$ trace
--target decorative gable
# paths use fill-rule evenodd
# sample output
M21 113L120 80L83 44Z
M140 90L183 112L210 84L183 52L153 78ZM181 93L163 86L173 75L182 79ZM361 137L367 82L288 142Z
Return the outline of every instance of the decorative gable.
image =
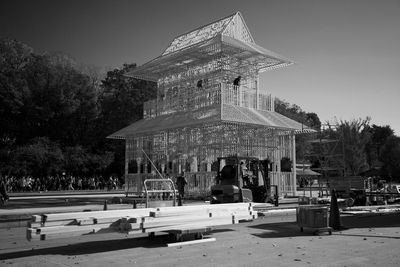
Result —
M207 25L199 28L195 30L175 38L172 42L163 53L163 56L171 53L191 46L192 45L199 43L203 41L208 40L216 36L221 33L232 19L235 15L232 15L225 18Z
M242 41L246 43L255 43L253 38L251 34L240 13L241 12L237 12L233 17L222 33L224 35Z
M247 43L254 43L254 40L245 23L239 11L234 14L207 25L204 26L175 38L163 53L162 56L175 52L210 39L222 34L229 37L234 38Z

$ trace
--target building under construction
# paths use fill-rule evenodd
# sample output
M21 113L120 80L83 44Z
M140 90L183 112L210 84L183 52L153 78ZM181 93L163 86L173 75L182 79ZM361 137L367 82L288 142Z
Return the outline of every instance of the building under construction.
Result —
M286 66L292 64L289 60L256 44L241 15L239 12L176 37L160 56L129 72L127 76L157 82L157 98L144 103L143 119L132 124L112 134L109 138L126 139L125 187L128 192L142 192L143 181L148 178L155 178L160 174L174 177L183 172L188 182L187 190L189 194L207 195L216 175L215 163L218 157L235 155L256 157L260 159L268 159L270 163L268 175L271 185L277 185L281 194L295 194L296 188L295 168L290 172L281 172L280 164L282 157L290 158L295 167L295 135L308 130L305 126L274 111L274 98L263 90L259 80L259 74L265 71Z

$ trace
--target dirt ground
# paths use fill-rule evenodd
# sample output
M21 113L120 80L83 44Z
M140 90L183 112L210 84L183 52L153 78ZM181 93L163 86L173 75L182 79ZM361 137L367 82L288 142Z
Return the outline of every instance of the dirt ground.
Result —
M133 237L115 233L54 240L29 242L25 240L25 228L0 229L0 266L377 266L400 266L400 214L382 216L356 217L342 217L342 224L349 229L315 236L308 228L302 233L294 221L294 216L272 217L262 217L254 221L217 228L207 236L216 238L215 242L173 247L167 247L166 244L173 241L166 235L157 235L153 241L146 236L139 236Z

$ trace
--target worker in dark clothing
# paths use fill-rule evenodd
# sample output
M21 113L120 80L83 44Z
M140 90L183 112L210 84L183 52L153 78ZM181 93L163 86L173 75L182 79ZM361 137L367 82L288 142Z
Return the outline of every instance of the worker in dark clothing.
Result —
M238 76L238 77L234 79L233 83L235 86L239 86L240 84L241 76Z
M184 172L182 172L182 174L176 178L176 184L178 191L179 196L182 200L184 196L184 190L187 183L187 182L184 176Z
M202 88L202 80L200 79L197 83L197 88Z

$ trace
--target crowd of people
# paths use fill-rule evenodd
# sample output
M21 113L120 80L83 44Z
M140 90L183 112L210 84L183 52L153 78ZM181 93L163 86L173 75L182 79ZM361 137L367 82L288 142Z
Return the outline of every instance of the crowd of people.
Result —
M70 175L60 175L58 176L37 177L27 176L20 177L12 176L4 176L3 179L5 186L7 192L38 192L70 190L114 190L122 188L124 183L123 179L111 175L108 179L101 176L87 177L77 177Z

